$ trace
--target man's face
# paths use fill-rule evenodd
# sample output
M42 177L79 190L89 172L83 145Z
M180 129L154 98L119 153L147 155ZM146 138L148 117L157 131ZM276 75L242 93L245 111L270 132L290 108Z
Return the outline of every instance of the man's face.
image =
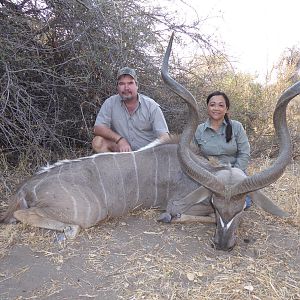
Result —
M118 83L117 88L119 94L124 101L135 99L137 99L137 92L138 88L137 84L133 78L129 75L123 75L118 79Z

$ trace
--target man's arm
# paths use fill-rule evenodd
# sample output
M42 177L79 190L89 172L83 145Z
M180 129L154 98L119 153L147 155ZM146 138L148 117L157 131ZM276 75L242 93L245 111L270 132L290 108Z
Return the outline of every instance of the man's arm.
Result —
M169 138L170 134L168 133L163 133L159 134L158 138L161 140L164 140Z
M156 134L157 137L161 139L162 139L169 136L169 130L164 116L162 111L159 106L157 106L154 112L152 117L153 119L153 129Z
M94 133L96 136L100 136L108 140L113 142L117 142L121 137L121 135L120 135L109 128L107 126L103 125L95 125L94 128Z
M117 152L128 152L132 150L130 145L127 140L123 137L106 126L104 125L95 125L94 128L94 134L101 137L112 144L108 145L108 146L112 151Z

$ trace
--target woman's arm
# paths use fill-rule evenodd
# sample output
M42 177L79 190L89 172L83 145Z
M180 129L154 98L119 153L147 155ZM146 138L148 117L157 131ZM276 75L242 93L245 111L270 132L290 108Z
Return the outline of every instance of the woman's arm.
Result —
M248 138L244 129L241 123L237 122L236 121L237 127L236 135L237 149L237 157L236 162L234 166L245 171L247 168L249 163L250 157L250 146Z

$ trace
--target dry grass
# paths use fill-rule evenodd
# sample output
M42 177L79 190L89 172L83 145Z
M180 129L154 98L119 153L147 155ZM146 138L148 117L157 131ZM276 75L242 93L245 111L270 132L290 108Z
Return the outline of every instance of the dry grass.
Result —
M202 299L256 299L267 300L288 299L292 300L300 299L300 210L300 165L294 162L276 183L265 189L266 193L273 198L276 203L290 213L290 217L284 220L269 215L253 206L246 214L240 229L238 245L230 252L215 251L210 245L214 230L214 225L193 224L187 225L163 225L154 221L160 212L153 210L136 212L122 218L110 220L100 225L81 232L79 238L74 241L65 243L54 243L55 232L20 225L1 225L0 240L0 299ZM252 164L250 172L264 167L268 162L256 161ZM11 182L8 177L5 183ZM5 189L2 183L1 192Z

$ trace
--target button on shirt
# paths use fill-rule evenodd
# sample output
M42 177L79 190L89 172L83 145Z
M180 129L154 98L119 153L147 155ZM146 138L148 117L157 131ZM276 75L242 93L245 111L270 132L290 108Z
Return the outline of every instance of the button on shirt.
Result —
M230 163L232 167L236 167L244 171L245 171L248 165L250 157L250 147L248 139L245 131L241 123L235 120L231 120L233 135L232 133L232 138L227 144L225 131L226 129L226 124L225 119L223 122L217 133L210 125L209 119L204 123L200 124L197 129L195 134L195 138L196 142L200 148L202 153L207 156L214 156L218 158L222 163L226 164Z
M114 95L105 100L96 118L95 125L104 125L121 135L129 142L133 151L137 150L153 141L162 134L169 132L165 119L158 103L157 103L152 99L142 94L138 94L139 103L137 109L130 115L120 95Z

